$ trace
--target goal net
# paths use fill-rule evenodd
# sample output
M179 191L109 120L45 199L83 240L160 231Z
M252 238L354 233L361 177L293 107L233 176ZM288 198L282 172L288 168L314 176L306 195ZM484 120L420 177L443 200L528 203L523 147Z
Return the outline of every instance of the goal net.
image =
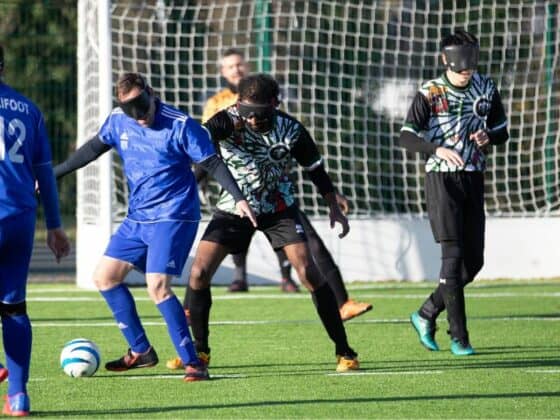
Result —
M245 53L253 71L268 71L281 83L283 98L282 108L305 123L318 145L336 186L353 203L351 216L367 218L426 214L423 196L423 157L406 153L395 145L408 106L422 81L442 73L437 44L443 35L460 26L478 35L481 47L479 71L491 76L498 85L509 120L511 141L490 151L486 188L487 213L498 216L556 216L560 210L559 185L560 100L559 17L557 1L492 0L454 1L367 0L354 2L282 0L212 0L196 1L146 0L142 2L79 0L79 77L79 142L95 134L101 120L99 94L110 95L118 75L128 70L144 73L162 100L178 107L199 119L205 100L222 87L217 64L224 50L234 46ZM117 158L91 165L80 174L78 225L98 225L104 205L110 207L110 216L103 223L119 223L126 211L126 184ZM323 216L323 206L312 184L298 173L296 177L301 207L310 216ZM104 78L100 69L111 69ZM101 176L105 181L103 189L98 185Z

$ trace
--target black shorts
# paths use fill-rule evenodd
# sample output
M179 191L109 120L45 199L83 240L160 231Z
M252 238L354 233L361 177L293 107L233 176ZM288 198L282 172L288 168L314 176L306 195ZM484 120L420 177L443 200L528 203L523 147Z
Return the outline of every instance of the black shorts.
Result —
M427 210L433 234L436 242L447 241L466 241L479 246L484 244L485 221L484 204L484 177L482 172L430 172L426 174L425 185Z
M208 225L201 239L203 240L217 243L227 248L230 253L234 254L247 251L249 247L252 237L256 230L262 231L265 235L275 250L282 248L290 244L306 242L305 234L296 209L295 207L291 207L283 211L271 214L265 214L257 216L257 222L258 226L255 230L248 218L242 218L234 214L218 210L216 211Z

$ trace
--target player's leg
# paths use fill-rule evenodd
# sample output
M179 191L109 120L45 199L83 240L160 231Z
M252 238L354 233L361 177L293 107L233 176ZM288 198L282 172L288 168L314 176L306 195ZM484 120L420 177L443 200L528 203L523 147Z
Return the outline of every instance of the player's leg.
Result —
M236 215L218 211L213 217L206 229L199 243L189 277L188 290L191 326L197 352L208 355L210 351L208 340L209 332L209 316L212 303L210 288L211 279L221 263L228 253L235 253L248 248L254 229L248 219L244 219Z
M201 363L197 356L182 306L170 287L173 276L180 276L195 238L199 222L160 222L144 226L143 239L148 245L146 268L146 276L148 292L166 322L169 335L182 364L188 371L189 375L185 377L186 381L204 380L209 378L206 366Z
M342 322L334 294L327 282L323 279L314 262L308 250L304 233L295 208L291 208L274 217L259 222L259 226L264 232L274 249L283 248L288 258L298 275L300 281L311 293L318 314L327 333L335 345L335 353L337 357L337 371L341 372L359 368L358 356L349 345L344 326Z
M281 290L284 292L289 293L300 292L299 287L291 277L291 271L292 267L290 262L287 257L283 249L274 250L278 260L281 276Z
M232 255L232 259L234 264L234 274L232 284L228 287L228 291L233 292L244 292L248 291L249 287L248 288L247 273L246 262L248 250L246 250Z
M464 263L462 273L462 277L464 286L473 281L476 276L483 266L484 262L485 234L484 190L484 179L482 173L476 172L469 175L469 198L465 210L464 247Z
M31 211L19 215L14 219L5 220L0 226L0 312L2 324L2 331L6 362L6 368L0 366L0 374L4 380L9 373L7 396L3 411L6 415L28 415L30 410L29 399L27 392L32 345L32 328L26 309L26 285L33 243L35 220L35 212Z
M298 209L299 217L307 237L309 248L312 256L319 270L334 292L342 320L345 321L360 315L372 309L372 305L368 303L360 302L350 299L347 292L341 273L331 254L307 217L302 211Z
M451 349L454 354L461 355L472 354L472 349L468 343L468 334L466 322L465 304L463 288L462 273L464 261L464 230L465 210L468 194L465 189L465 173L460 172L456 173L428 173L426 177L426 195L428 211L435 240L440 243L441 247L440 289L446 311L449 324L449 331L452 340Z
M440 242L441 237L445 238L450 225L455 227L456 223L452 213L455 206L446 191L446 181L445 174L433 173L427 173L425 179L426 202L428 214L433 235L436 242ZM421 306L418 311L413 312L410 316L410 321L418 336L421 344L427 349L433 351L439 351L439 346L435 340L436 326L436 320L438 316L445 308L445 304L443 296L443 286L438 283L437 287Z
M472 354L472 349L470 346L467 328L463 282L461 276L461 272L464 256L462 243L458 241L441 241L442 262L440 274L440 282L443 298L447 312L447 316L449 324L449 332L452 341L451 348L452 352L457 355L463 355Z
M123 371L133 368L154 366L158 361L157 355L150 343L138 315L134 299L124 281L127 274L135 267L145 272L147 246L142 241L140 237L141 224L132 222L126 219L112 237L103 257L102 256L94 272L93 281L111 310L114 318L129 347L127 354L120 358L106 363L105 368L112 371Z

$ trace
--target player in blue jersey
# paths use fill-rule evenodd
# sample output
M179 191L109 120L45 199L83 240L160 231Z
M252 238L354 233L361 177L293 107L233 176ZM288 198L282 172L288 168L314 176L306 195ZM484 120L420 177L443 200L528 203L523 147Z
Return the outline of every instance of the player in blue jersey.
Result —
M452 353L459 356L474 354L467 329L463 288L472 281L483 265L485 225L483 172L486 166L486 152L489 146L501 144L508 140L507 120L499 93L494 82L488 77L477 73L479 50L478 41L474 35L460 29L442 39L441 45L442 59L447 71L439 77L423 84L413 101L400 134L399 144L411 152L420 152L427 155L425 183L427 210L434 238L441 245L441 265L439 285L418 310L411 315L411 322L419 337L421 344L430 350L436 351L440 349L435 340L436 319L443 310L447 310Z
M172 341L185 366L185 381L208 380L208 371L196 355L181 304L172 291L170 285L172 277L180 275L194 240L200 217L200 208L196 183L190 167L193 162L201 165L234 197L235 207L241 217L246 217L251 225L256 225L255 216L228 169L217 155L207 130L186 114L162 102L139 73L126 73L118 79L116 93L119 106L112 111L96 135L82 146L63 163L55 167L55 174L60 177L85 165L111 149L115 149L122 159L130 193L127 216L110 241L94 273L94 282L106 301L129 346L128 352L119 359L106 363L105 368L112 371L124 371L134 368L154 366L158 361L157 355L146 335L136 310L134 300L124 282L126 275L134 268L145 272L148 292L164 318Z
M26 284L34 238L37 201L35 194L35 182L40 186L47 228L47 243L58 261L70 252L70 244L61 226L56 185L51 163L51 153L43 117L36 105L0 80L0 312L7 369L0 364L0 382L10 375L3 414L11 416L27 416L31 410L27 391L32 343L32 331L26 308ZM4 68L4 51L0 45L0 77Z
M338 205L334 187L322 164L322 159L309 133L301 123L286 113L277 110L278 84L269 75L255 74L243 78L239 85L239 96L237 104L214 115L205 125L210 131L214 140L218 142L222 157L246 195L257 216L259 230L263 232L275 250L283 249L302 282L311 293L319 316L327 333L335 345L338 373L360 368L357 355L349 345L333 291L319 271L309 252L305 233L298 215L292 182L287 175L294 159L303 167L328 204L331 227L340 222L342 229L341 238L349 232L348 222ZM257 228L235 214L233 196L224 190L219 198L216 211L199 244L191 271L188 290L191 326L201 360L209 361L209 315L212 302L210 288L211 279L219 265L228 254L246 250Z

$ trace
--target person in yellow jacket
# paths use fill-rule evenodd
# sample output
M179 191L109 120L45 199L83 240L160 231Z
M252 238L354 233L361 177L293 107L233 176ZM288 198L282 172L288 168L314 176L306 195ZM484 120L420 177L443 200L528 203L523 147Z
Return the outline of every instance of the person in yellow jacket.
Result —
M249 73L249 68L241 51L233 48L230 48L225 51L220 64L220 74L226 82L227 86L208 99L204 107L202 118L202 123L206 122L218 112L233 105L237 102L238 96L237 88L240 80Z

